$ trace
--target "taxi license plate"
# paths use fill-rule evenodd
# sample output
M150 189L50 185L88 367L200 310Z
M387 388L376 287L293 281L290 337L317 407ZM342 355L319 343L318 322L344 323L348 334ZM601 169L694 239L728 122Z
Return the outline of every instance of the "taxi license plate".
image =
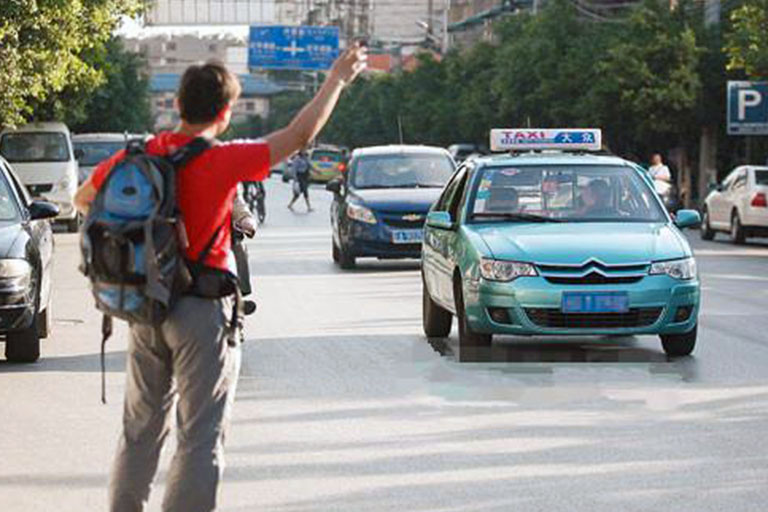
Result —
M629 297L627 292L564 292L562 298L562 313L626 313L629 309Z
M423 232L420 230L398 230L392 232L392 239L393 243L398 244L412 244L421 243L423 240Z

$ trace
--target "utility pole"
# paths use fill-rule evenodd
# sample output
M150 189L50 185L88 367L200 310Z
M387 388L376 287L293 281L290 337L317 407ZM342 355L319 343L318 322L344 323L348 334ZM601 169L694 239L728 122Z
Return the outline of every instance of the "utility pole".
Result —
M698 195L698 200L701 201L707 195L710 183L717 180L717 141L718 129L716 125L708 124L702 127L699 149L698 181L697 185ZM721 7L720 0L705 0L704 20L706 27L714 27L720 25L720 17ZM686 197L686 207L690 207L692 202L690 197Z
M433 21L434 11L434 0L428 0L427 7L427 35L433 35L433 29L434 25Z

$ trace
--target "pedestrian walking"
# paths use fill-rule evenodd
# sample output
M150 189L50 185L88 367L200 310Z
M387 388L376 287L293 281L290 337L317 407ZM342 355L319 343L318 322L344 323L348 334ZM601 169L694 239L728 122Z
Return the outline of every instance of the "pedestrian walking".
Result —
M163 443L169 434L175 405L177 447L168 476L162 508L163 512L209 512L216 509L223 468L223 442L234 399L240 364L240 345L232 342L230 317L235 296L212 297L199 293L200 283L196 281L175 303L160 327L132 324L127 359L127 378L121 436L109 483L109 509L113 512L139 512L145 509ZM271 134L262 141L214 142L229 126L233 106L241 91L237 78L218 61L189 67L182 77L177 98L181 123L176 131L159 133L146 143L146 153L165 157L192 141L202 138L212 141L212 145L185 165L178 173L176 197L184 224L185 258L214 277L230 275L233 200L240 182L264 180L272 167L308 144L326 124L342 91L365 68L365 49L355 44L337 59L319 91L285 128ZM99 165L77 192L74 204L85 214L113 167L126 156L123 150Z
M305 200L308 212L313 211L310 203L309 194L309 188L311 164L307 152L303 149L294 159L292 163L292 172L294 179L293 186L293 197L287 207L293 211L293 205L302 194Z
M651 157L651 165L648 170L649 173L652 179L656 181L663 181L669 183L672 181L671 174L669 167L663 163L662 155L658 153L654 153Z

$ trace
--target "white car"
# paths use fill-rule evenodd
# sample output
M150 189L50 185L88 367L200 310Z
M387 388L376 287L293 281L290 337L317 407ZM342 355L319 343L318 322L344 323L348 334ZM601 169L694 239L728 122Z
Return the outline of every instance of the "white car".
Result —
M741 166L734 169L720 184L716 185L704 201L701 229L701 237L705 240L712 240L718 231L729 233L732 241L737 244L744 243L747 237L760 236L768 236L768 166Z
M126 147L128 140L138 138L144 138L140 135L133 135L125 133L85 133L72 135L72 142L75 150L75 154L79 164L79 182L82 183L88 178L98 163L108 158L121 149Z
M29 124L14 130L6 129L0 135L0 153L10 164L28 190L32 197L38 197L55 204L59 207L60 213L57 220L65 222L70 232L77 231L79 218L73 202L78 183L78 164L75 158L69 130L65 124L58 122L44 122Z

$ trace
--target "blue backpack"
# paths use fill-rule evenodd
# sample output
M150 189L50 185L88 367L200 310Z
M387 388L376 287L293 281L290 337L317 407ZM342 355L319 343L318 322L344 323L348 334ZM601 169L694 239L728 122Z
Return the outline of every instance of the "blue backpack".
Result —
M186 233L176 200L176 176L183 166L211 146L204 138L197 138L168 157L147 154L143 141L130 141L126 149L125 157L114 166L92 202L82 230L81 244L82 262L81 270L89 278L96 305L107 317L116 317L130 322L157 326L164 321L177 298L189 287L192 281L184 252L187 246Z

